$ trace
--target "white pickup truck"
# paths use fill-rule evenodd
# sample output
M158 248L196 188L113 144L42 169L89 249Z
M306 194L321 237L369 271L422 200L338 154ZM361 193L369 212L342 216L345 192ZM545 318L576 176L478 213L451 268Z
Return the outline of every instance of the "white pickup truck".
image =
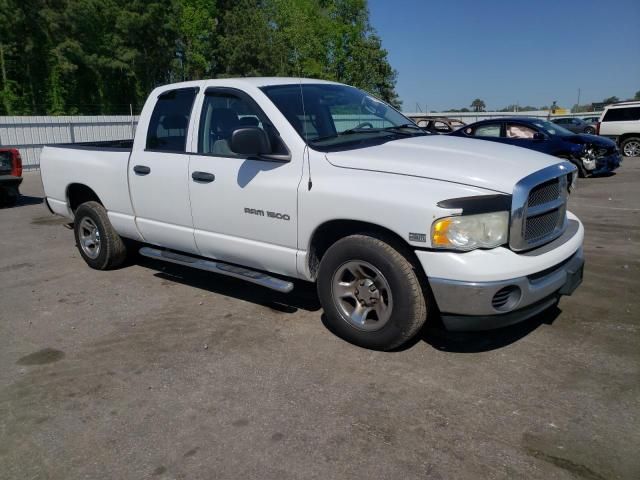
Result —
M579 219L566 210L568 194L575 179L575 167L556 158L526 149L476 140L428 134L390 106L353 87L319 80L284 78L247 78L187 82L154 89L142 110L134 141L45 147L40 160L47 205L52 212L74 220L78 250L91 268L106 269L118 267L135 244L145 256L241 278L284 293L292 290L294 278L317 283L318 295L332 330L352 343L374 349L394 349L415 336L425 322L428 312L439 314L447 328L460 331L493 329L526 319L557 303L560 296L571 294L582 280L584 229Z

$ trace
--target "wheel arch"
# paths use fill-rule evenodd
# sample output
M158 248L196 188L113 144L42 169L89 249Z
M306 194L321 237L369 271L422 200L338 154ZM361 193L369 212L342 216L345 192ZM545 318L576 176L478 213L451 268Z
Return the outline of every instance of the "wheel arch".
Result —
M627 133L623 134L618 137L618 142L619 146L623 142L630 138L640 138L640 132L636 133Z
M339 240L353 234L371 234L382 238L406 256L414 265L419 270L421 275L425 275L422 267L415 254L414 249L402 236L390 229L374 223L350 219L333 219L320 224L313 232L309 241L307 263L307 267L313 279L315 279L317 274L320 262L329 247Z
M66 193L67 202L71 211L74 213L81 204L90 201L95 201L104 206L103 203L93 189L82 183L72 183L67 186Z

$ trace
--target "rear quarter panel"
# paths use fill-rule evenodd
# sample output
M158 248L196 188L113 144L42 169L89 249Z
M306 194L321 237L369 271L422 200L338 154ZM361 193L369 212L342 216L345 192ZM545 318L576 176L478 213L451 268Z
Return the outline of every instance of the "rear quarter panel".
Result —
M41 174L45 195L53 212L73 219L73 215L68 206L68 189L70 185L76 183L84 185L92 189L96 194L106 209L111 213L129 216L134 216L129 194L127 170L130 151L124 150L107 150L76 148L44 147L41 156Z

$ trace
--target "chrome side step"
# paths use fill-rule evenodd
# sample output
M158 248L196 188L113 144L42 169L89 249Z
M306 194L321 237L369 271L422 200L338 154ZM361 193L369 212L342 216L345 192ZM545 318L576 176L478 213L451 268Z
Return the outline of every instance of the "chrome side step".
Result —
M242 279L282 293L289 293L294 287L293 283L285 280L270 276L264 273L242 267L232 265L221 262L193 257L186 254L182 254L150 247L142 247L139 252L143 256L198 269Z

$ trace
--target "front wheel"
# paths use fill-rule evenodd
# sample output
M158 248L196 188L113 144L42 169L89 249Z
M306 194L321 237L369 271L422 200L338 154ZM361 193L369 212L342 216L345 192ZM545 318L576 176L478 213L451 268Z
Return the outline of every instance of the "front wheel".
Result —
M102 205L94 201L90 201L80 205L75 212L74 229L75 237L78 249L85 262L92 268L100 270L106 270L116 268L123 264L127 255L127 249L122 239L111 225L106 211Z
M359 234L346 237L338 241L327 250L320 264L317 283L319 298L324 310L329 328L343 339L360 346L378 350L391 350L400 346L415 336L425 323L427 316L427 304L422 284L418 272L409 258L385 240L374 235Z
M629 157L640 157L640 137L633 137L626 139L622 142L621 147L624 156Z
M585 134L595 134L595 132L596 132L594 127L586 127L584 131Z

